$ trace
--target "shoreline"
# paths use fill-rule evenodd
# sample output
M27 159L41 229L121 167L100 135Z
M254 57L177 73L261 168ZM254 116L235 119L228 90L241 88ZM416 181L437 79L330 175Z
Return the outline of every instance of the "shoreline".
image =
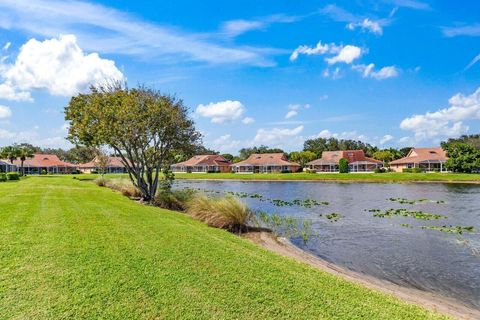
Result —
M247 182L302 182L325 183L331 182L338 183L401 183L407 184L411 183L430 184L435 184L439 183L444 184L471 184L475 185L480 184L480 179L479 181L473 180L464 180L466 181L456 180L453 181L449 180L383 180L379 180L347 179L349 180L341 179L282 179L246 179L224 178L200 178L176 177L176 180L203 181L224 181Z
M413 288L404 287L390 282L367 275L358 273L336 265L326 261L303 250L295 246L285 238L278 238L270 233L264 232L252 232L241 235L243 237L268 250L308 265L314 268L340 277L344 279L366 287L370 289L391 295L407 303L414 304L427 309L459 319L480 319L480 310L467 306L451 298Z

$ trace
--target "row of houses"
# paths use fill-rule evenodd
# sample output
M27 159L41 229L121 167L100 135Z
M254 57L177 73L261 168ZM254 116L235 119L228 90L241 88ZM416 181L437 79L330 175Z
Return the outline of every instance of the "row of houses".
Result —
M171 170L176 173L211 173L215 172L253 173L296 172L303 170L300 164L288 160L284 153L268 153L264 154L252 154L247 159L237 163L231 163L220 155L197 155L185 161L172 165ZM319 173L338 172L340 159L348 159L349 172L372 172L384 165L381 161L365 156L363 150L349 150L345 151L323 151L322 157L306 164L306 168L313 170ZM79 172L86 173L99 172L98 162L94 159L87 163L77 165L60 160L55 154L35 154L32 158L26 159L23 164L23 171L26 175L39 174L66 174ZM446 171L444 164L449 159L442 148L412 148L406 157L390 162L390 167L393 171L401 172L405 169L419 168L425 171ZM120 157L109 157L108 164L104 169L106 173L125 173L126 169ZM20 160L14 160L12 164L9 160L0 160L0 172L20 171L22 165Z
M79 172L88 173L98 172L100 169L97 164L96 159L84 164L74 164L60 160L57 155L51 154L34 154L32 158L26 159L23 164L23 170L21 161L17 159L12 162L8 160L0 160L0 172L14 172L22 170L25 175L46 174L70 174ZM125 173L126 171L125 167L122 162L120 157L109 157L108 164L105 168L106 173Z
M236 163L231 163L220 155L201 155L195 156L186 161L175 164L170 167L172 171L178 173L200 173L219 172L252 173L291 172L298 172L303 168L297 163L288 160L283 153L268 153L266 154L252 154L246 160ZM373 172L378 168L383 168L384 162L365 156L364 150L348 150L346 151L324 151L321 158L317 159L306 164L306 168L314 170L319 173L335 172L339 172L339 163L340 159L347 159L350 172ZM406 157L390 162L390 168L394 171L401 172L405 169L419 168L425 171L446 171L444 165L448 158L445 152L442 148L412 148L409 152Z

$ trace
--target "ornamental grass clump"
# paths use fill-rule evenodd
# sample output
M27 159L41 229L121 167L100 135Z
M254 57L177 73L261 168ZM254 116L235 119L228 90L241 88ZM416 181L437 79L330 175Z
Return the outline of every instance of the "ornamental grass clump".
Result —
M181 211L185 211L187 208L187 204L192 198L195 195L196 191L192 189L186 189L180 190L159 190L154 198L153 204L159 207L171 210Z
M251 221L252 213L246 204L231 196L227 196L223 198L208 198L204 196L198 196L191 199L187 204L187 213L194 218L204 222L210 226L229 230L229 231L238 233L246 230L248 222Z
M98 186L105 187L121 192L125 196L132 198L137 198L141 197L141 193L129 180L125 179L107 179L100 177L94 180L94 181Z

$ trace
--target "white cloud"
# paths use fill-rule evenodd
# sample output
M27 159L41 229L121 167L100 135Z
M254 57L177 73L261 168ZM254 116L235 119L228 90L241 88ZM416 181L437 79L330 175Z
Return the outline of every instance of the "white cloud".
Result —
M255 121L253 118L249 117L245 117L242 121L242 123L247 124L247 125L250 124L254 123Z
M276 14L251 20L239 19L227 21L222 24L221 29L221 33L229 37L235 37L244 33L251 31L257 30L261 30L265 29L274 23L291 23L299 20L300 17L293 16L289 16L282 14Z
M53 37L67 33L74 34L79 38L79 43L84 50L112 54L132 55L146 57L158 57L157 62L168 64L175 62L194 61L212 63L230 63L263 66L271 66L276 63L268 56L276 52L267 48L228 45L209 39L213 37L218 38L218 34L199 34L188 32L163 24L157 24L142 20L131 14L117 10L113 8L90 2L73 0L67 1L50 0L22 1L5 0L0 2L0 11L2 15L0 21L0 28L11 30L21 30L27 33L44 37Z
M373 78L379 80L381 80L398 76L398 70L395 66L391 66L383 67L380 70L376 71L374 69L375 65L372 63L368 64L370 65L364 65L362 64L358 65L354 65L353 64L352 69L358 71L362 73L362 77L367 78Z
M346 131L339 133L334 133L327 129L324 129L316 135L315 135L310 138L322 138L326 139L331 138L341 139L360 140L364 141L368 139L367 138L366 136L362 134L358 134L357 131Z
M391 3L395 5L400 7L404 7L412 9L423 10L427 10L431 9L430 5L428 3L416 0L390 0Z
M240 101L225 100L227 101L223 101L214 103L210 103L206 105L201 104L197 106L196 113L202 117L211 118L211 122L220 124L229 121L235 120L241 117L246 110Z
M473 58L470 63L466 66L464 70L468 70L469 69L479 61L480 61L480 54L479 54Z
M211 145L214 149L223 153L229 152L230 153L236 153L240 147L242 141L233 139L232 138L230 134L225 134L214 140L211 144Z
M10 48L11 44L11 42L7 42L2 48L2 50L6 51Z
M19 91L18 89L14 88L10 81L8 81L4 83L0 83L0 99L3 99L13 101L27 101L32 102L33 100L31 96L30 92L24 91Z
M100 58L97 53L85 54L77 44L75 35L64 35L57 38L50 39L42 42L32 39L27 42L22 46L14 64L6 67L7 69L3 76L6 81L5 84L12 84L13 86L22 90L45 89L54 95L66 96L70 96L86 90L91 85L95 85L102 84L108 81L123 80L123 75L116 67L114 62L110 60Z
M444 36L448 37L465 36L471 36L475 37L480 36L480 24L476 23L478 24L450 27L446 27L442 28L442 29Z
M282 128L278 128L266 129L262 128L258 130L256 135L253 141L255 144L259 144L272 146L291 145L294 143L300 143L301 137L298 136L304 129L303 125L301 125L292 129Z
M331 72L329 68L327 68L322 72L322 76L325 78L327 78L338 79L342 77L341 70L339 67L337 67L332 71Z
M289 104L288 107L289 110L298 110L302 108L303 107L304 109L308 109L312 106L309 104L304 104L303 106L300 104Z
M12 114L11 109L7 106L0 105L0 119L4 119L9 118Z
M463 121L470 120L480 120L480 87L475 92L470 95L466 96L460 93L453 96L449 99L449 107L433 112L428 112L422 115L414 115L403 120L400 124L401 129L413 132L416 140L422 140L437 137L453 137L458 136L467 132L469 127L463 124Z
M362 29L364 31L368 31L375 34L380 35L382 35L383 31L383 29L379 22L370 20L371 19L365 18L363 21L359 22L350 22L347 26L348 29L351 30L358 28Z
M290 112L289 110L285 116L285 119L289 119L297 115L298 113L298 112L294 110L290 110Z
M337 48L335 44L322 44L320 40L315 47L311 47L306 45L302 45L296 48L292 53L290 57L290 61L293 61L298 60L297 59L300 54L309 55L320 55L324 54L333 50L337 50Z
M387 134L388 135L384 135L380 140L380 144L382 145L393 140L395 138L391 135Z
M329 64L333 64L342 62L348 64L352 63L353 61L354 60L359 58L362 54L362 49L356 46L351 45L347 45L343 47L342 48L337 55L331 58L326 58L327 63Z

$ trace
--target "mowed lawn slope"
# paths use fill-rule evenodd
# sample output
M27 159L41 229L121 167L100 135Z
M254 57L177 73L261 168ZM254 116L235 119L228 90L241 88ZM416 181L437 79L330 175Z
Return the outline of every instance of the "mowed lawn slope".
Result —
M101 188L90 182L75 180L71 177L31 177L19 182L0 183L0 319L68 319L73 318L98 319L209 319L281 319L437 319L442 317L382 294L372 291L267 251L247 241L221 230L210 228L182 214L138 204L106 188Z

